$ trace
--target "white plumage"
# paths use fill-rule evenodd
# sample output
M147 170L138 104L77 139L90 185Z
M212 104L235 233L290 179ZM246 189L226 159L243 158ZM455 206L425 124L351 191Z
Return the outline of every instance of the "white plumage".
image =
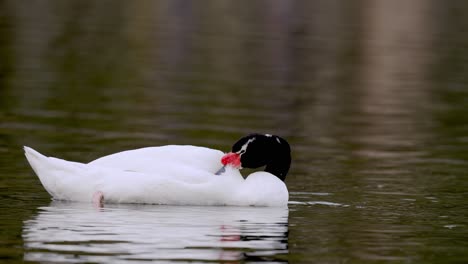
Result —
M288 191L284 182L268 172L255 172L244 179L237 169L227 165L226 170L221 176L213 174L220 168L223 152L203 147L170 145L159 147L151 147L121 152L103 157L86 164L68 161L43 155L29 147L24 147L26 157L44 187L54 199L63 200L88 202L92 200L93 194L99 191L103 193L105 203L131 203L188 205L286 206L288 201Z

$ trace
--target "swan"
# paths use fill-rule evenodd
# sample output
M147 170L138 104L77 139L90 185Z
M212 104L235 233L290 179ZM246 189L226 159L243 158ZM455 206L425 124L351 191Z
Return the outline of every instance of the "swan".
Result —
M45 189L56 200L91 202L101 207L104 203L129 203L183 205L224 205L247 206L287 206L289 194L284 181L289 170L291 161L291 151L288 142L279 136L267 134L250 134L238 140L226 154L221 151L204 147L185 145L171 145L128 150L102 157L88 163L75 162L46 156L29 147L24 147L26 158ZM265 166L264 171L253 172L245 180L238 170L245 168L257 168Z

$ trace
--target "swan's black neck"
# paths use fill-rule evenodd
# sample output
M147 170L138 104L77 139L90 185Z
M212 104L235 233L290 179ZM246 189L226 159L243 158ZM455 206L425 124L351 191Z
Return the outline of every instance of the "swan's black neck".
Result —
M265 172L268 172L276 176L283 181L284 181L288 172L290 167L291 157L290 155L287 155L276 161L273 161L267 164L265 168Z
M291 151L288 142L282 138L274 135L252 134L237 141L232 148L232 152L240 153L241 157L241 165L245 168L258 168L266 165L265 171L270 173L276 176L283 181L284 181L289 170L291 162Z

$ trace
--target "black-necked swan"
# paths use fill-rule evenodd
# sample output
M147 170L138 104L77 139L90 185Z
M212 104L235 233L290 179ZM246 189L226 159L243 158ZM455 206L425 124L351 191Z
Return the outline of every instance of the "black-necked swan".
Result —
M228 205L251 206L288 206L288 191L284 181L290 167L291 159L290 146L286 140L278 136L267 134L251 134L242 138L233 145L231 152L225 154L221 151L208 148L188 145L171 145L156 147L150 147L120 152L99 158L87 164L68 161L52 157L47 157L28 147L24 147L26 157L44 187L53 199L75 201L95 201L110 203L135 203L181 205ZM258 168L264 166L266 170L252 173L245 180L240 173L239 168Z

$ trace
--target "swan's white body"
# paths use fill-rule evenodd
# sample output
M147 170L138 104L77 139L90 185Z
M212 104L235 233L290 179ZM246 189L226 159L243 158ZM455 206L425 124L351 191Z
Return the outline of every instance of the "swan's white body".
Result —
M132 203L189 205L286 206L288 201L288 191L284 182L268 172L254 172L244 179L237 169L227 165L226 170L222 175L215 175L216 170L221 167L220 160L223 155L221 151L200 147L170 145L172 146L152 147L121 152L100 158L87 164L68 161L51 157L47 157L28 147L24 147L26 157L44 187L54 199L61 200L91 202L94 193L103 192L105 203Z

